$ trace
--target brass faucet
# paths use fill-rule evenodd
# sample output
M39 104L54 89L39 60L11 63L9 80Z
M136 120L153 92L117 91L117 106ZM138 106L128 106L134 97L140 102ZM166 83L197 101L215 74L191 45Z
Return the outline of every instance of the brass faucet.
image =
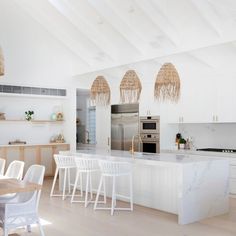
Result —
M134 149L134 143L135 137L138 137L140 142L142 143L142 140L140 135L138 134L134 135L133 134L132 141L132 145L130 150L131 154L134 154L135 150Z

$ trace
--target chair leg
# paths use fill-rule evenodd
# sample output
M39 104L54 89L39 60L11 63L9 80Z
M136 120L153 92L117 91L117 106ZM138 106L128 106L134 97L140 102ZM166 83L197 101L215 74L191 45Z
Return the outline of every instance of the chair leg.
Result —
M130 208L132 212L133 210L133 178L131 173L130 175Z
M50 197L54 196L53 195L55 185L58 173L59 169L57 167L55 173L53 183L51 190Z
M8 236L8 231L6 227L4 225L3 230L3 236Z
M31 225L27 225L27 232L29 232L30 234L31 230Z
M40 220L38 220L37 224L38 224L41 236L45 236L42 226Z
M73 190L71 200L71 204L74 200L74 198L77 186L78 180L80 176L81 173L77 170L75 181Z
M99 185L97 193L95 202L94 206L94 210L98 209L97 208L98 199L100 194L101 189L103 181L103 178L105 177L101 176Z
M90 183L89 181L90 185L90 200L94 199L93 198L93 194L92 183L92 177L90 172L89 175Z
M71 191L70 184L70 170L69 168L67 172L68 178L68 189L69 195Z
M64 178L63 189L63 194L62 198L64 201L65 197L65 192L66 184L67 172L67 168L65 168L64 172L65 170L64 174Z
M80 177L80 196L83 197L83 175L81 171L80 175L79 179Z
M115 203L116 199L115 192L115 187L116 181L115 176L113 176L113 180L112 195L112 202L111 211L111 215L115 214L114 213Z
M104 204L106 204L106 185L105 178L103 178L103 188L104 200Z
M86 186L85 199L85 207L87 207L88 203L88 195L89 181L89 173L86 173Z

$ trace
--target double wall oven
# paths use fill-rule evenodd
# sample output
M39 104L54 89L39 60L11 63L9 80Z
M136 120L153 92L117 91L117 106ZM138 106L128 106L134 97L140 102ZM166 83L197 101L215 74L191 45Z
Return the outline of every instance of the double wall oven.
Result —
M140 119L140 134L142 141L141 146L141 150L142 152L159 153L160 151L160 117L158 116L141 116Z

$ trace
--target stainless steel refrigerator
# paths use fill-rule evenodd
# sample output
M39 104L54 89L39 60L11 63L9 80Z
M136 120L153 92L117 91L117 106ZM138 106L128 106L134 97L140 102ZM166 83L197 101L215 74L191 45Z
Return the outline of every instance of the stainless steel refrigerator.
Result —
M112 105L111 108L111 149L114 150L130 150L132 143L132 139L133 135L135 135L139 134L139 105L137 104L125 104L123 105ZM139 144L137 138L135 141L135 146L134 144L135 151L139 151Z

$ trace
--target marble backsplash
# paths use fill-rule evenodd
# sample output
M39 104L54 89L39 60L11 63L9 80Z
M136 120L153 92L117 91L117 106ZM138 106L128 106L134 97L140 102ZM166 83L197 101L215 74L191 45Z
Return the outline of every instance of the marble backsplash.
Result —
M182 135L185 138L190 137L192 138L193 148L202 148L206 147L219 148L223 148L236 149L236 123L216 123L214 124L180 124L179 127L179 131Z

